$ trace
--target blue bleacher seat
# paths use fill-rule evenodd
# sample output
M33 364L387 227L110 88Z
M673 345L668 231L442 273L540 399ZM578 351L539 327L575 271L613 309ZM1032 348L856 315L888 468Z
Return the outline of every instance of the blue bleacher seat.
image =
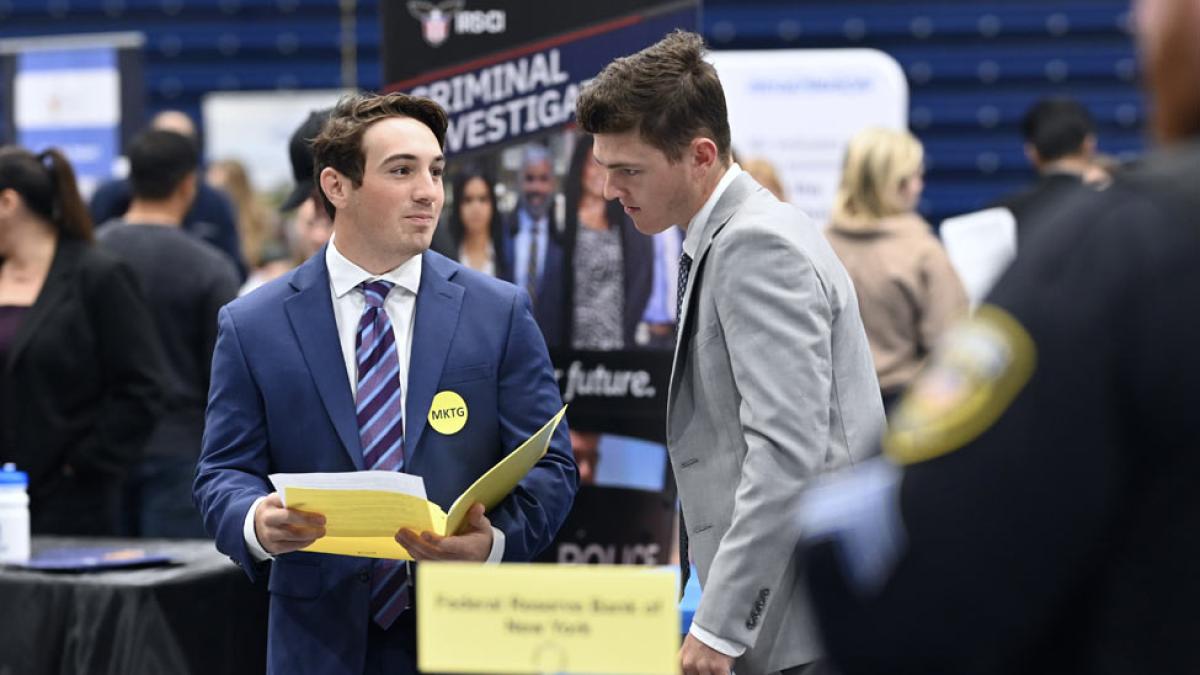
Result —
M894 56L902 66L911 84L911 126L928 147L926 215L932 220L980 206L1029 178L1020 150L1018 123L1026 108L1039 97L1054 93L1078 96L1098 119L1102 149L1119 155L1141 150L1145 103L1136 87L1137 69L1131 38L1128 0L980 0L976 1L920 0L902 3L889 0L709 0L704 2L703 31L715 49L876 47ZM147 35L144 67L148 108L179 107L198 110L200 98L213 89L335 88L341 85L340 6L332 0L0 0L0 38L112 31L141 31ZM379 0L357 0L358 86L370 89L381 86Z

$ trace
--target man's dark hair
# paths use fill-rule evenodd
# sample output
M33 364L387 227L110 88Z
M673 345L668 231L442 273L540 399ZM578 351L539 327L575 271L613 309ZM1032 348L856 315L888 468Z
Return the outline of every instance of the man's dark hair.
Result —
M697 34L676 30L657 43L635 54L612 61L584 90L577 101L577 121L581 129L591 134L637 132L643 141L661 151L673 162L679 161L694 137L707 137L714 141L723 164L729 160L731 143L725 96L715 68L704 60L705 48L702 38Z
M1095 133L1093 120L1085 107L1073 99L1061 98L1039 100L1026 114L1022 123L1022 130L1025 142L1034 147L1041 161L1052 161L1081 153L1086 139Z
M320 187L320 175L324 168L329 167L346 176L356 186L361 186L365 165L365 153L361 142L367 128L377 121L391 117L410 117L426 125L434 134L440 147L444 147L448 121L447 114L439 104L428 98L410 96L402 93L376 94L364 93L343 98L334 108L319 134L313 141L314 179L324 207L331 219L337 210Z
M133 196L138 199L161 200L170 197L182 181L198 169L199 153L193 140L174 132L152 129L139 134L130 144L127 150L130 167L130 183Z

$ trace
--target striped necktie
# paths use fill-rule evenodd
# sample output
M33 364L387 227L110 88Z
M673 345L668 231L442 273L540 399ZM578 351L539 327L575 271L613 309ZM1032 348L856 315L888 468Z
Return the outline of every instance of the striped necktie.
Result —
M383 304L394 284L381 280L361 284L366 303L358 327L356 342L358 380L356 400L357 418L365 467L372 470L399 471L404 465L403 424L399 362L394 331ZM409 577L406 563L402 561L377 559L373 564L370 605L371 617L380 627L387 629L409 605Z

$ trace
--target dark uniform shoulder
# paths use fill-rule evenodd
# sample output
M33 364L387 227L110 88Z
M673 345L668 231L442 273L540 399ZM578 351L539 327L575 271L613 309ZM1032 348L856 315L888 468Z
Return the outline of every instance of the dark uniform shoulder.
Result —
M1200 204L1200 153L1200 140L1171 149L1160 151L1123 176L1122 180L1131 186L1158 191L1194 205Z

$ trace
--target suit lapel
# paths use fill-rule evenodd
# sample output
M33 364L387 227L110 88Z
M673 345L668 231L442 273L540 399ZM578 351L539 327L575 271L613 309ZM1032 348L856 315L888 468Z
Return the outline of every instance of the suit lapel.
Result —
M412 465L413 458L419 449L419 441L427 423L427 416L440 379L458 322L464 290L461 286L449 280L457 271L454 265L441 256L426 252L423 259L420 287L416 301L405 413L405 439L406 465Z
M719 199L707 221L703 223L696 255L692 262L677 328L677 338L672 365L672 370L668 392L668 412L672 406L677 385L677 378L681 376L684 365L681 361L681 355L685 353L689 335L693 290L696 286L703 270L703 264L715 236L722 230L745 200L753 193L757 185L749 175L743 173L733 180Z
M297 292L285 301L285 310L326 412L355 467L360 470L364 469L361 445L357 425L356 409L348 379L334 316L328 271L325 264L325 253L323 249L294 272L290 283Z
M45 281L37 297L19 327L4 365L6 373L11 370L45 318L63 303L63 299L69 295L71 284L71 278L78 270L83 244L70 239L60 238Z

